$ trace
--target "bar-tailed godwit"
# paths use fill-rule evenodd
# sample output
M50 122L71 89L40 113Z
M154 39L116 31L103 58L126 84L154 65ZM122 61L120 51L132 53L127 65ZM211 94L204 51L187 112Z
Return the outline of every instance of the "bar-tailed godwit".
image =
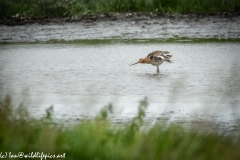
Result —
M172 55L169 53L171 52L165 51L154 51L150 53L147 56L147 57L139 59L139 61L130 65L130 66L141 63L151 64L157 67L157 73L158 75L160 71L159 69L159 65L160 65L165 61L171 63L170 57L171 59Z

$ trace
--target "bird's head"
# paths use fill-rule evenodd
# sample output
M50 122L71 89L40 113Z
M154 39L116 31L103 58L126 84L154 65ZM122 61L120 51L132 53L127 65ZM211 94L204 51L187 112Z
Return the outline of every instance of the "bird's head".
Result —
M145 59L141 58L141 60L140 58L138 62L137 60L137 62L130 65L130 66L141 63L147 63Z

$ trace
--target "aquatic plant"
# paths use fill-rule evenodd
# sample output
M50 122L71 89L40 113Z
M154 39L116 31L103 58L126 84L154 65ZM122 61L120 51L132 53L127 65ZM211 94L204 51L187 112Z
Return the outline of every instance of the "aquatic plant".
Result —
M0 150L2 156L6 153L17 154L21 152L29 156L33 153L52 155L59 155L68 159L240 159L240 153L238 152L240 145L240 141L239 136L224 135L213 132L200 132L190 128L186 128L176 124L168 125L164 123L158 123L151 127L146 129L141 129L144 125L145 110L148 106L148 102L146 98L139 102L139 112L131 121L120 124L112 124L108 119L108 115L112 114L112 103L103 108L95 119L89 120L82 119L78 124L66 126L60 123L57 124L53 122L51 117L53 108L51 106L46 112L46 117L39 119L32 118L24 108L23 102L15 110L10 96L6 96L0 99L0 118L1 116L0 126L1 130L0 135Z
M240 5L240 0L233 0L229 1L223 0L146 0L84 0L27 0L23 0L19 1L13 0L0 0L0 17L5 17L12 16L19 17L17 16L26 17L65 17L83 15L91 13L119 12L146 12L169 13L187 13L206 12L210 12L233 11L239 9Z

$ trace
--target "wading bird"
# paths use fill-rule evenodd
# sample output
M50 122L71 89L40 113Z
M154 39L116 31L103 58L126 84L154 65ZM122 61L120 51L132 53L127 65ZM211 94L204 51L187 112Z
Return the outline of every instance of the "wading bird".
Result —
M157 73L158 75L160 71L159 70L159 65L160 65L165 61L171 63L170 57L171 59L172 55L169 53L171 52L165 51L154 51L150 53L149 53L147 57L139 59L139 61L130 65L130 66L141 63L151 64L157 67Z

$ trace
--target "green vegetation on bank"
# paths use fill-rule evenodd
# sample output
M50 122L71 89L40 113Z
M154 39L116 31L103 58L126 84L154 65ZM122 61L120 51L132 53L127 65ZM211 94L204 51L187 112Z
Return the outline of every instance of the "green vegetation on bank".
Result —
M65 127L60 124L55 124L51 119L51 109L47 110L46 117L38 120L30 117L28 113L24 109L23 103L19 105L17 111L14 107L10 96L6 96L0 100L0 118L1 116L0 126L1 130L0 135L0 152L1 156L7 155L5 159L10 159L9 154L17 154L21 152L30 157L32 153L42 153L49 155L62 156L62 159L147 159L200 159L208 159L229 160L240 159L240 136L235 137L217 134L212 132L208 133L200 132L175 125L156 124L156 125L147 129L142 129L143 119L145 115L145 110L148 105L147 99L142 100L139 105L139 113L130 122L122 124L112 124L107 118L112 111L112 105L107 106L101 110L99 115L94 119L86 121L82 120L80 124ZM13 158L17 160L22 158Z
M56 17L62 17L83 15L87 14L92 13L119 12L142 12L175 13L187 13L206 12L210 12L233 11L239 9L240 5L240 0L0 0L0 17L4 17L13 16L17 15L25 17L39 17L43 16Z

